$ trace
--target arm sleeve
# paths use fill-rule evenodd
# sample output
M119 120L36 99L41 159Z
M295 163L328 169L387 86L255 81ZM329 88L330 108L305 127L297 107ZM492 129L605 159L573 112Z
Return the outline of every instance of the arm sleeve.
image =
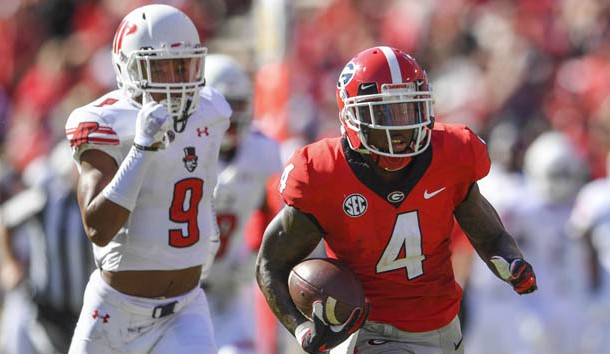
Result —
M319 193L316 193L315 181L311 179L310 170L310 162L306 153L303 149L298 149L287 163L280 179L280 185L279 189L281 197L286 204L294 207L305 213L311 214L315 214L315 210L317 206L321 205L318 201L318 197Z

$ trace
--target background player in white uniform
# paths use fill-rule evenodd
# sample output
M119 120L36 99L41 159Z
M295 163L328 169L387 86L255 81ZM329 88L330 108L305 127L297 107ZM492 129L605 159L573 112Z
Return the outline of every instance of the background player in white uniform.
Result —
M281 172L282 166L278 144L252 126L252 84L247 74L232 57L219 54L213 54L206 57L205 75L207 84L222 93L232 107L231 125L222 141L219 165L220 171L214 201L221 238L221 245L209 276L203 283L210 305L219 353L226 354L245 353L255 353L255 334L256 324L254 316L254 265L256 254L246 244L244 237L246 224L254 212L265 207L267 194L265 192L266 186L271 177Z
M512 199L512 205L505 204L503 217L506 227L517 239L519 246L535 268L540 286L537 292L526 298L516 298L493 283L482 270L483 266L476 261L473 266L467 294L469 314L469 326L467 330L466 354L492 353L534 353L538 354L579 353L579 334L584 324L583 310L585 290L583 281L586 277L586 256L579 244L570 240L565 231L567 219L571 212L577 192L587 180L588 174L586 163L566 136L558 132L551 131L540 134L528 148L525 154L523 171L525 184L520 190L512 189L520 198Z
M569 235L575 238L585 245L591 254L590 267L591 276L587 278L588 282L589 296L586 302L587 306L582 309L587 321L582 333L583 353L598 354L607 353L610 347L610 286L610 154L608 154L607 166L608 170L606 177L593 180L583 187L578 195L575 206L568 223Z
M125 17L117 29L113 44L113 61L119 88L74 111L66 123L66 133L80 171L78 197L86 232L93 244L98 270L94 271L85 292L84 303L69 353L213 353L217 352L206 296L199 286L201 274L212 262L219 244L218 232L212 199L217 179L218 154L222 137L228 127L231 110L224 97L214 90L204 86L204 63L207 48L201 46L196 27L184 13L168 5L148 5L134 10Z

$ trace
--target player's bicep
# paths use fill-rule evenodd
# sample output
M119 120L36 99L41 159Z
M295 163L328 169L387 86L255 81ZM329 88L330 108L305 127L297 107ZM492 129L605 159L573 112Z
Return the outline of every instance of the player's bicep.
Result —
M264 235L263 240L259 254L259 258L264 261L273 263L275 267L285 268L289 269L300 261L308 256L318 245L323 235L318 226L311 220L309 216L303 213L294 207L286 206L276 215L266 229Z
M78 188L79 202L82 207L86 207L101 191L111 180L117 170L117 165L114 159L104 152L97 150L86 150L80 157L80 165L81 169L78 184Z
M460 226L469 239L473 246L478 250L490 248L486 245L495 243L495 237L505 232L505 229L495 209L491 204L480 192L477 184L475 182L471 187L467 196L455 209L454 214Z

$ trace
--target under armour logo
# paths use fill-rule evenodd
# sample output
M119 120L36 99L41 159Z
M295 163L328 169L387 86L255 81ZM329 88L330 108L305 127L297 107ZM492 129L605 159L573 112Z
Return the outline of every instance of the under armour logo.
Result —
M102 316L100 315L99 310L95 310L92 315L92 318L95 319L101 318L103 321L103 323L108 323L110 316L109 314L106 314Z
M208 127L206 127L202 130L199 128L197 128L197 133L198 137L201 137L203 133L204 134L207 136L209 136L209 134Z

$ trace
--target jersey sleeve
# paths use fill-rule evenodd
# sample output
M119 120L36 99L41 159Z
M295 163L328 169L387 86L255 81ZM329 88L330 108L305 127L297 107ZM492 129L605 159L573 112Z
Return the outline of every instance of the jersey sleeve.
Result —
M208 100L211 102L212 106L219 116L226 118L230 118L232 114L232 110L229 104L226 99L221 93L214 89L206 85L200 92L203 100Z
M310 164L305 149L297 149L289 161L285 165L280 181L279 190L281 196L284 202L288 205L296 208L305 213L314 214L315 208L319 205L317 193L313 192L316 188L312 179L309 173Z
M480 180L488 174L491 166L491 163L486 144L484 140L476 134L469 128L465 127L467 138L470 144L471 150L472 150L473 180L474 181Z
M107 122L97 113L87 109L86 107L76 108L70 115L65 126L66 137L70 144L72 151L73 158L77 163L78 168L80 169L80 157L85 151L94 149L103 151L114 159L118 164L124 158L120 146L120 140L118 135L111 125Z
M464 125L439 125L439 129L438 133L443 142L435 146L438 150L432 153L438 154L436 162L441 172L446 174L447 178L450 178L456 189L454 200L456 205L462 202L467 195L472 185L479 180L486 176L489 172L491 164L486 145L484 141L468 127Z
M596 180L584 186L579 193L576 199L574 208L568 220L567 227L570 237L582 237L588 231L594 228L602 219L610 214L610 199L606 194L607 186L604 181L600 180Z

